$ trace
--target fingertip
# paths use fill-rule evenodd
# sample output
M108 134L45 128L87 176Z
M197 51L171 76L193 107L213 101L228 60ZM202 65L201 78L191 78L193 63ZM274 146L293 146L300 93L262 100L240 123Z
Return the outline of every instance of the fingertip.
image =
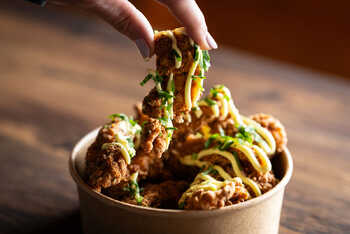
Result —
M206 41L208 45L210 48L211 49L217 49L218 47L217 43L216 42L209 32L207 32Z

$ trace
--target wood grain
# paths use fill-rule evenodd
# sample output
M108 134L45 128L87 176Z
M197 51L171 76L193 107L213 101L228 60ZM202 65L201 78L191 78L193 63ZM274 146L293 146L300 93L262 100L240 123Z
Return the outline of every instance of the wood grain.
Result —
M141 59L133 45L104 24L95 23L63 14L62 22L34 16L0 10L0 179L0 233L64 233L69 230L80 233L79 208L75 186L68 173L67 161L70 150L80 137L106 120L107 115L116 112L132 113L132 105L141 99L152 86L138 87L138 82L143 79L147 68L154 66L152 61L146 63ZM350 229L350 159L350 117L350 84L343 80L233 51L222 48L212 53L213 66L206 84L207 88L215 84L225 84L231 89L237 105L242 113L266 112L277 116L286 126L289 136L289 147L294 157L295 167L294 176L287 188L281 222L281 233L347 233ZM57 14L48 9L46 14Z

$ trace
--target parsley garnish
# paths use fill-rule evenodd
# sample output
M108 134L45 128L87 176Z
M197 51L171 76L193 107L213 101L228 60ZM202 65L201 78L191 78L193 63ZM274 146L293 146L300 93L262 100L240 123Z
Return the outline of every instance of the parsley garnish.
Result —
M175 83L173 79L171 82L171 92L174 93L175 91Z
M220 86L213 88L210 90L210 93L215 99L219 93L223 94L224 98L228 101L231 99L225 94L220 92L220 88L221 89L225 86L221 85Z
M168 112L169 111L170 111L173 105L171 102L170 104L168 104L166 108Z
M214 141L215 140L219 137L219 134L214 134L212 135L211 135L205 143L204 146L206 149L210 147L210 146Z
M220 151L221 150L224 151L228 149L234 142L232 139L226 138L228 139L224 139L226 140L218 147Z
M208 98L205 98L204 101L210 106L216 105L217 104L216 101L213 100Z
M172 127L167 127L164 129L169 130L176 130L178 128Z
M239 126L238 129L238 133L236 133L235 137L236 137L251 144L252 143L253 143L255 139L256 142L260 142L262 140L260 136L256 133L255 129L249 126Z
M157 119L161 122L161 124L164 126L166 126L168 121L167 120L165 117L161 117Z
M175 97L168 92L169 91L158 90L158 93L159 97L166 99L168 99L173 97Z
M109 116L108 117L114 121L116 117L120 118L122 120L126 120L129 118L124 114L120 114L116 113L118 114L112 114Z
M149 121L143 121L141 125L142 128L144 128L145 124L149 123L147 122Z
M143 86L151 79L153 79L155 83L161 83L165 77L166 76L160 76L156 70L155 75L151 73L150 73L145 77L143 81L140 82L140 85Z
M125 139L128 141L129 147L134 148L134 143L133 141L130 137Z
M124 187L123 190L129 192L131 196L133 196L137 202L139 206L142 203L143 199L143 198L140 194L141 190L137 182L135 181L130 181L128 186Z
M198 45L196 43L194 46L194 61L198 61L199 57L199 49L200 49Z
M198 78L199 79L206 79L206 76L200 75L192 75L192 79L195 80Z
M185 205L185 202L182 202L178 204L179 209L184 209Z
M129 120L129 121L132 126L134 126L138 123L131 118Z
M177 51L173 49L171 52L175 55L175 59L178 61L182 61L182 57L180 55Z
M148 74L144 79L144 80L140 82L140 85L143 86L151 79L153 78L153 75L152 74Z
M211 65L210 63L210 59L209 52L207 50L203 50L202 53L202 58L203 62L202 67L205 71L209 71L208 70Z
M201 173L205 175L211 174L215 174L214 175L218 173L212 166L209 166L208 169L207 169Z

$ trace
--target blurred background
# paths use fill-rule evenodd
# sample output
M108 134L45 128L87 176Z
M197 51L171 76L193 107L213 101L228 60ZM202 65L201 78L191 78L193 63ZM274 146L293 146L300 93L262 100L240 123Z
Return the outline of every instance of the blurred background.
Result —
M206 17L209 29L221 47L225 46L241 50L308 68L339 75L345 78L350 78L350 67L348 63L350 59L350 37L349 14L350 2L345 0L330 1L323 1L311 0L307 1L295 0L278 1L274 0L256 0L242 1L222 0L218 1L198 0L198 3ZM49 11L21 0L5 1L0 2L1 11L12 11L19 15L24 15L39 19L44 19L62 26L67 24L61 12L54 9ZM168 29L179 25L172 15L156 2L151 0L130 0L145 14L155 29ZM95 21L94 17L81 12L82 17ZM68 16L73 12L66 12Z

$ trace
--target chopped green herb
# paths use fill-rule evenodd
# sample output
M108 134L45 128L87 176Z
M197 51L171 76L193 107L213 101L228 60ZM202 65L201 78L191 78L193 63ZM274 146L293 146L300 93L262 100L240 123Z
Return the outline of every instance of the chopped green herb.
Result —
M216 101L213 100L208 98L205 98L204 101L210 106L216 105L217 104Z
M156 72L156 76L153 76L153 81L154 79L155 83L160 83L167 77L165 76L161 76L157 73L159 72Z
M214 175L218 173L212 166L209 166L207 170L203 171L202 174L206 175L210 174L214 174Z
M130 137L125 139L128 141L129 147L134 148L134 146L135 148L134 143L133 141Z
M171 52L175 55L175 59L178 61L182 61L182 57L181 56L177 51L173 49Z
M130 181L128 186L124 187L123 190L129 192L132 197L135 198L135 199L140 206L141 202L142 204L143 198L140 194L141 190L137 182L135 181Z
M144 86L149 80L153 78L153 75L152 74L148 74L144 79L144 81L143 79L140 83L141 86Z
M198 45L196 43L194 46L194 61L198 61L199 57L199 51L200 49Z
M178 204L179 209L184 209L185 205L185 202L182 202Z
M215 99L219 93L223 94L224 98L228 101L230 101L230 99L227 95L222 93L221 91L220 93L221 86L217 86L219 87L212 88L210 91L210 93ZM222 87L224 87L223 85Z
M228 149L234 142L233 140L226 140L218 147L220 151L221 150L224 151Z
M193 160L197 160L198 156L198 154L197 153L193 153L191 157Z
M210 63L210 59L209 52L207 50L203 50L202 53L203 66L202 67L205 71L209 71L208 70L211 65Z
M263 139L261 139L261 138L252 127L248 126L239 126L238 129L238 133L234 136L240 139L249 143L253 143L254 140L258 142Z
M168 104L166 108L168 112L169 111L170 111L173 106L173 104L171 103L169 104Z
M161 117L157 119L160 121L163 126L166 126L168 122L168 121L165 117Z
M195 80L198 78L199 79L206 79L206 76L200 75L192 75L192 79Z
M127 120L128 118L125 114L121 114L117 113L118 114L113 114L109 116L108 117L114 121L116 117L117 119L117 117L120 118L122 120Z
M130 117L129 121L132 126L136 126L137 124L137 122L131 118Z
M215 99L217 96L217 95L219 92L217 89L213 88L210 89L210 93Z
M219 137L219 134L214 134L212 135L211 135L205 143L204 146L206 149L210 147L210 146L214 141L215 140Z
M171 92L174 93L175 91L175 83L173 79L171 82Z
M145 124L149 123L147 122L149 121L143 121L141 125L142 128L144 128Z
M169 130L176 130L178 128L172 127L167 127L164 129Z
M169 91L158 90L158 94L161 98L168 99L173 97L175 97L168 92Z

